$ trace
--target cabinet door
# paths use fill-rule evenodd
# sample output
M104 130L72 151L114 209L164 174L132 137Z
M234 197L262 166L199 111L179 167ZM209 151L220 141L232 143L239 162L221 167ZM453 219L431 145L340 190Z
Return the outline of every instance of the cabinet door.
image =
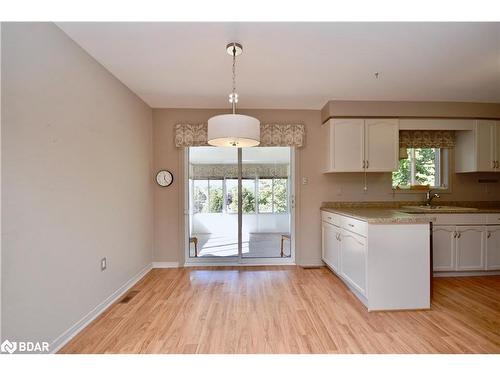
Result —
M329 223L323 222L322 225L322 257L323 261L329 265L334 271L339 272L340 246L340 242L338 238L339 234L339 228Z
M475 125L476 137L476 142L475 146L477 155L477 171L495 171L494 162L496 159L496 141L495 137L496 133L496 124L494 121L478 120Z
M341 275L350 282L358 291L364 295L366 294L366 245L365 238L350 232L343 230L342 229L340 238L341 238Z
M330 156L334 158L331 163L332 171L343 172L352 172L363 171L364 151L364 119L339 119L332 122L333 129L330 129L330 138L331 136L330 147L334 148L330 152Z
M399 127L397 119L370 119L365 121L365 155L367 170L369 172L390 172L398 169L399 143Z
M500 226L491 226L486 228L486 270L500 270Z
M494 155L494 160L496 163L496 167L495 171L500 172L500 122L496 121L495 132L495 136Z
M454 237L456 234L454 226L433 226L433 271L451 271L455 270L455 239Z
M484 270L484 251L483 241L484 227L478 226L465 226L463 227L457 227L456 247L457 259L457 270Z

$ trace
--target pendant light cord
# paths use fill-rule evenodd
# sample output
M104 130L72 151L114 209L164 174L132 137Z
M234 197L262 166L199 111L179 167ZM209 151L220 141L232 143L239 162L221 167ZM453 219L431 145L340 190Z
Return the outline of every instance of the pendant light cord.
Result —
M236 92L236 46L237 45L233 44L233 54L232 75L232 84L233 82L232 91L232 96L231 100L232 104L232 113L235 114L236 110L237 95Z

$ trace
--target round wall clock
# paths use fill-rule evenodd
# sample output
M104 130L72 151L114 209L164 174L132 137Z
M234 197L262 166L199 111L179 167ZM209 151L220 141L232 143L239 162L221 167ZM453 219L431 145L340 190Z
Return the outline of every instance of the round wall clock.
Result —
M162 187L166 187L171 185L173 182L173 174L169 171L165 170L161 170L157 173L156 178L156 180L158 184Z

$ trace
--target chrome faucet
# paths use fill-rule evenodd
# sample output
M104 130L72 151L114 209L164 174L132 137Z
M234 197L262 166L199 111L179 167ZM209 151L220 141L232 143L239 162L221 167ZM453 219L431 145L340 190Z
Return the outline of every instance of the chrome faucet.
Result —
M426 194L426 206L431 206L432 200L435 198L440 198L440 195L436 193L432 194L433 190L429 190Z

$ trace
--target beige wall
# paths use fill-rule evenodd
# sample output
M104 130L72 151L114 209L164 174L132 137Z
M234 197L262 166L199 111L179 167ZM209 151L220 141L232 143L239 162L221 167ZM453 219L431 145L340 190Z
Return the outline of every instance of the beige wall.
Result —
M151 262L152 240L152 110L71 40L52 23L3 23L2 28L2 221L2 303L3 337L13 340L41 340L51 342L78 321ZM107 256L108 269L101 273L99 260Z
M424 194L393 193L391 186L391 173L378 173L368 174L368 192L363 191L363 173L323 174L322 169L326 146L321 137L321 111L281 110L243 110L239 112L257 117L263 122L295 122L304 123L306 127L306 145L296 151L296 256L298 264L320 264L320 232L319 209L323 201L378 201L423 200ZM154 166L155 171L164 168L171 170L176 178L172 187L165 188L155 187L154 194L155 209L154 216L154 244L153 261L183 262L184 253L183 230L183 151L174 146L174 125L180 122L206 122L211 115L222 113L227 110L181 109L153 109ZM500 200L500 183L487 185L476 183L479 177L493 177L500 178L499 174L467 174L457 175L452 173L452 192L442 195L445 200ZM302 185L302 177L308 178L308 184Z

